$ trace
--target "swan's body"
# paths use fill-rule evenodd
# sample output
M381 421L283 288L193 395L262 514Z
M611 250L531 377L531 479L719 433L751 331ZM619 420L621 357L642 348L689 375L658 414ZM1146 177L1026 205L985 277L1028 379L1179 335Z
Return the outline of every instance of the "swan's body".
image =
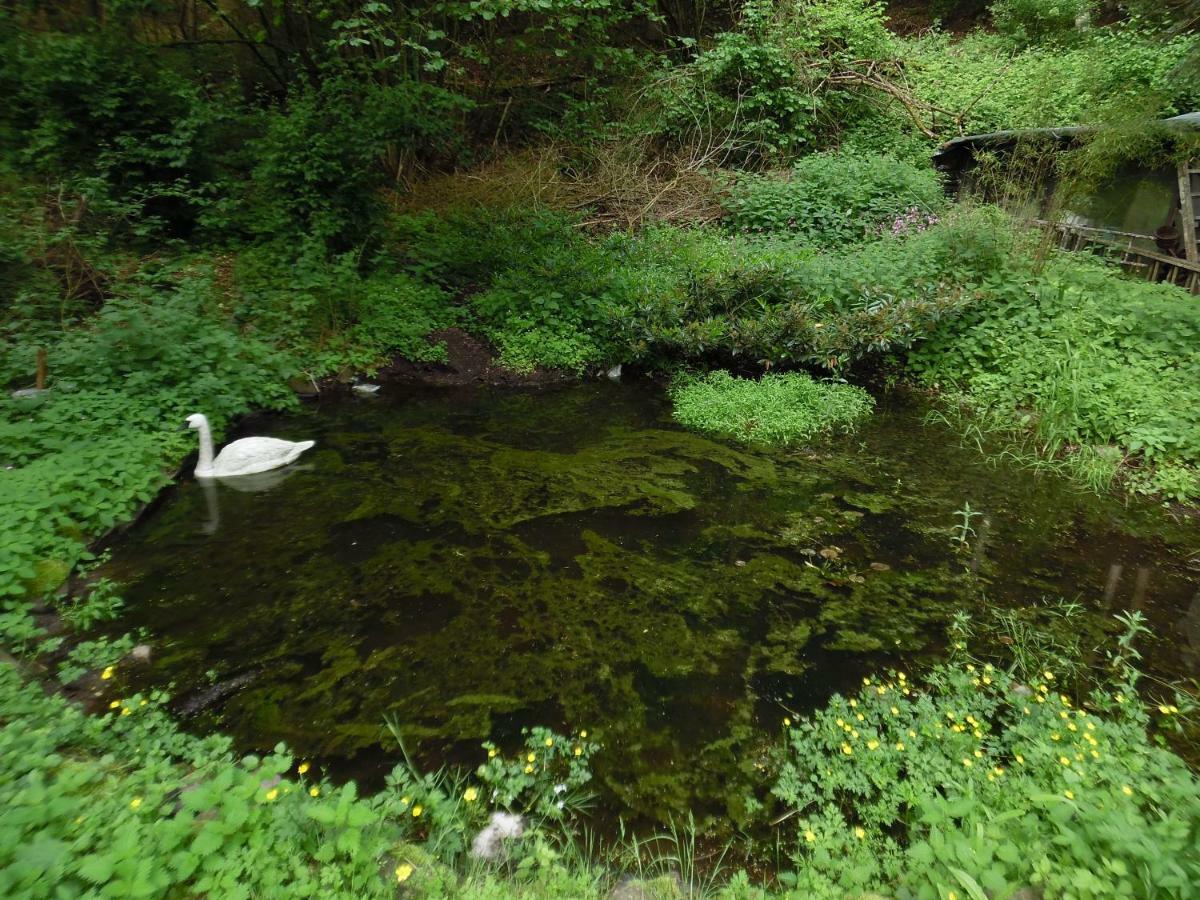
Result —
M199 432L200 449L195 474L198 478L222 478L256 474L285 466L295 461L305 451L315 445L314 441L293 442L267 437L252 437L240 439L225 446L214 459L211 432L207 418L202 414L193 414L187 418L188 427Z

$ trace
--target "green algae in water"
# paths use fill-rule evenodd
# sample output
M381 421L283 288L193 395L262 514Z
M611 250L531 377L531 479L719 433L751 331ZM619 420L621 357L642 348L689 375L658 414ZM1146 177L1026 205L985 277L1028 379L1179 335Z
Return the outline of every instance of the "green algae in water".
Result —
M1079 627L1099 636L1109 615L1132 605L1143 609L1163 638L1149 661L1163 673L1188 672L1200 650L1200 631L1185 614L1197 589L1186 557L1200 545L1195 526L1173 524L1152 507L1128 507L1080 494L1064 482L988 467L944 430L920 427L918 413L884 409L856 434L806 449L766 450L690 433L672 423L667 399L654 387L603 383L546 391L393 389L380 399L343 399L294 415L247 422L248 431L319 441L302 466L247 485L182 483L117 549L109 572L127 584L128 613L120 627L145 626L159 641L150 678L185 695L218 681L244 675L250 683L196 723L229 731L248 750L283 741L337 773L375 784L398 752L381 727L385 715L397 717L425 762L479 762L481 740L515 741L522 725L587 728L605 744L596 761L600 813L660 821L690 810L709 828L738 824L764 779L758 766L784 715L812 707L886 662L918 663L937 654L954 612L1076 598L1094 611ZM950 540L956 512L967 501L980 513L977 538L965 549Z

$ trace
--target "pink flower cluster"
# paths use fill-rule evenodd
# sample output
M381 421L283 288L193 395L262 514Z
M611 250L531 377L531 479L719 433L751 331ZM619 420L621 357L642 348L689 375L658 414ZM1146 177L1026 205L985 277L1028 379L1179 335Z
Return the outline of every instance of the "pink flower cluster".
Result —
M937 224L940 220L936 214L925 212L914 206L909 208L892 222L890 228L883 226L880 231L887 231L894 236L898 236L922 232Z

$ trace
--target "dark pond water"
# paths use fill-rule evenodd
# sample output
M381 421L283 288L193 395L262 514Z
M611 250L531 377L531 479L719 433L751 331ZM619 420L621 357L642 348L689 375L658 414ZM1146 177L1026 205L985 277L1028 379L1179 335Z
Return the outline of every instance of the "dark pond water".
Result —
M1069 627L1091 641L1119 609L1142 609L1160 636L1145 648L1152 669L1164 674L1195 673L1200 655L1200 613L1194 555L1200 546L1197 525L1174 522L1160 509L1097 499L1056 480L988 464L909 408L882 409L862 431L813 450L758 450L685 432L671 422L667 401L654 385L604 383L537 392L493 389L392 390L374 399L348 398L245 424L245 432L318 440L301 467L237 484L182 483L115 550L109 573L127 585L128 614L120 626L149 628L157 645L151 681L175 684L180 696L234 678L244 686L195 720L196 728L225 728L245 748L267 748L281 739L334 774L376 784L398 755L380 728L386 714L398 717L422 760L478 762L483 738L514 743L523 725L589 729L605 746L596 760L600 809L652 821L689 809L716 822L738 822L763 744L776 740L783 715L808 709L884 662L918 665L938 656L954 612L1015 608L1046 622L1060 597L1090 609ZM977 513L965 546L951 537L965 504Z

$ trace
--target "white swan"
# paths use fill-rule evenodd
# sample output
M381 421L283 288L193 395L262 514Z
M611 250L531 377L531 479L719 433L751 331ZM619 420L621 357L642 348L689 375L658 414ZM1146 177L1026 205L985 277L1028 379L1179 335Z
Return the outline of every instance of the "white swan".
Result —
M285 466L293 462L305 451L315 445L315 441L292 442L268 437L250 437L237 440L225 446L217 457L213 458L213 446L210 427L206 415L194 414L187 417L187 426L199 432L200 449L195 474L198 478L220 478L255 474Z

